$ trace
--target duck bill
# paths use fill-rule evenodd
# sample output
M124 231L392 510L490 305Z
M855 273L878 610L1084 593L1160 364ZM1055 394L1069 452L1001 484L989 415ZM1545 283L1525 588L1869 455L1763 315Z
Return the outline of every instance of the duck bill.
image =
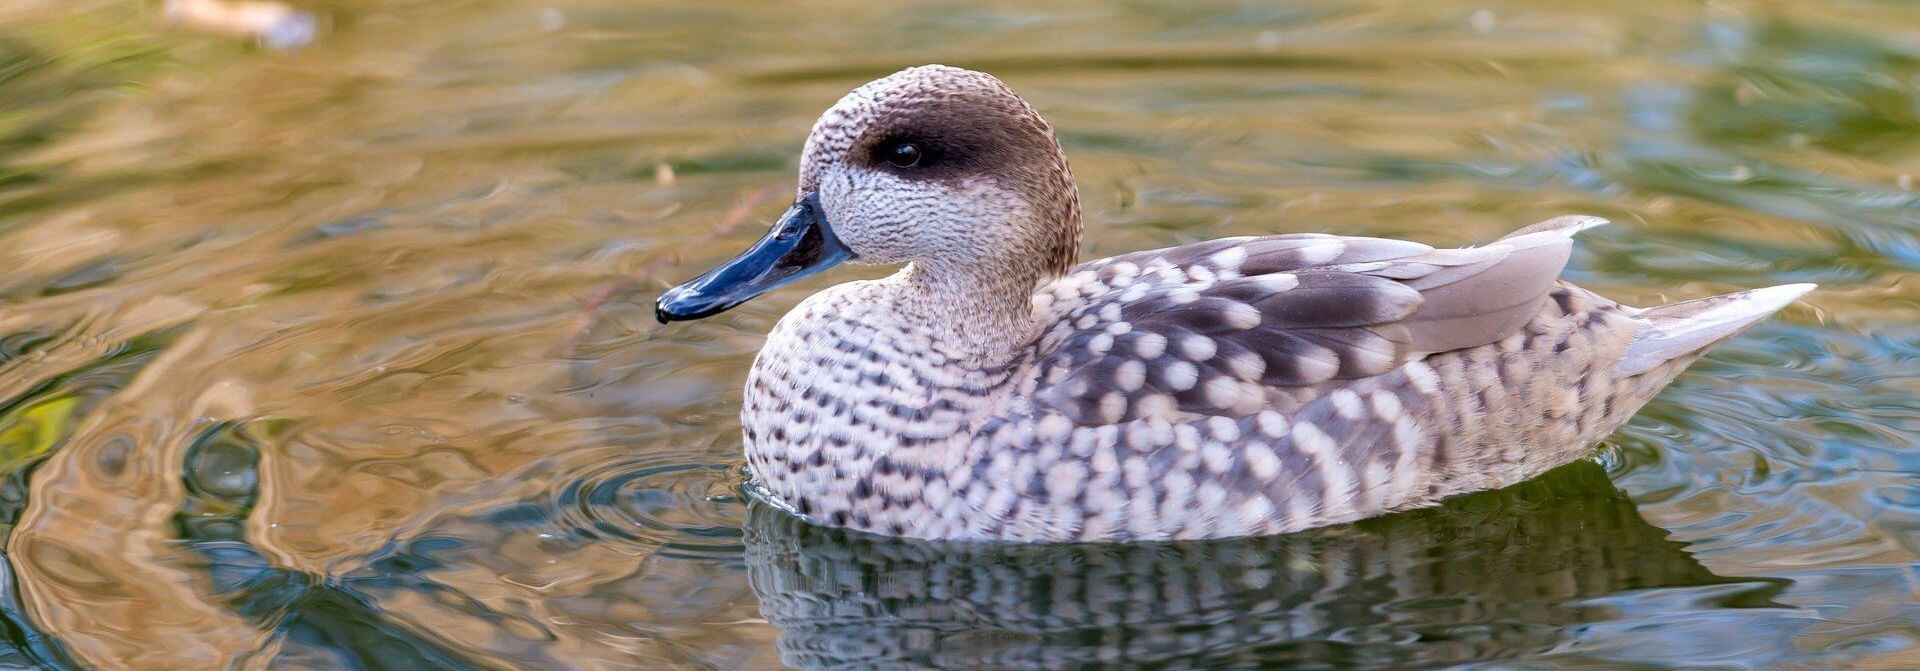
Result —
M807 194L796 201L763 237L743 253L714 269L663 294L656 302L656 316L661 323L699 319L728 310L764 293L823 271L851 258L853 254L833 233L822 212L816 194Z

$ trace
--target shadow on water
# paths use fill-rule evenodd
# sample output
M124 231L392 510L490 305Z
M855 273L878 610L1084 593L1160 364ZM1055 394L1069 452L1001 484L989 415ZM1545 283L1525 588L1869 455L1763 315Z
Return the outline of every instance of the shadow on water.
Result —
M1170 668L1391 668L1469 663L1549 653L1580 637L1583 626L1619 617L1599 600L1626 592L1656 588L1704 588L1719 608L1769 608L1785 581L1732 579L1715 575L1638 514L1632 501L1608 483L1602 467L1585 461L1511 489L1468 496L1447 506L1295 535L1206 542L1049 546L901 541L817 527L757 501L750 510L747 564L764 616L780 628L781 661L798 668L1080 668L1086 666Z
M0 403L0 546L11 535L27 507L31 483L36 469L64 445L79 421L127 384L179 336L180 327L147 332L106 347L97 357L71 369L47 376ZM0 668L84 669L57 639L42 632L26 615L10 555L0 565ZM56 341L58 332L49 330L0 334L0 373L19 374L39 361L25 360L21 355L25 350Z
M453 652L445 642L391 620L370 597L321 575L280 567L247 540L248 519L258 499L260 446L245 424L223 423L208 429L188 448L183 476L187 495L173 522L180 540L201 560L215 590L230 609L283 640L281 658L306 657L319 662L315 668L386 670L507 669Z

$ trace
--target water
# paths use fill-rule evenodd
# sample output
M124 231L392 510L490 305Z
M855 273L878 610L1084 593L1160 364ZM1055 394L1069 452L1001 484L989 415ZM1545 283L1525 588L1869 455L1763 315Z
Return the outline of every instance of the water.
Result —
M1900 2L1625 2L959 3L313 2L314 41L292 52L167 23L142 2L13 0L0 7L0 513L6 562L0 576L0 666L54 668L825 668L843 665L1067 668L1105 663L1180 668L1920 668L1920 317L1920 7ZM1620 224L1584 235L1569 277L1640 305L1785 282L1821 282L1821 292L1703 361L1586 463L1435 509L1283 538L1124 547L946 546L865 538L808 527L742 498L737 412L744 371L769 325L810 290L861 274L845 270L702 323L657 327L645 303L751 241L779 211L810 122L846 89L902 66L930 61L987 69L1010 81L1058 127L1083 187L1093 255L1241 234L1320 230L1467 245L1559 213L1603 214Z

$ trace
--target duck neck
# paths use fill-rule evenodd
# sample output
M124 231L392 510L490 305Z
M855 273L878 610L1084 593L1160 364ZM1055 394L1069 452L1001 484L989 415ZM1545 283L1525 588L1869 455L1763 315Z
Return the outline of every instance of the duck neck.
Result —
M1004 365L1015 360L1035 335L1032 296L1041 279L1038 272L1005 264L950 264L933 261L915 261L885 281L889 284L899 316L925 332L946 356L983 368Z

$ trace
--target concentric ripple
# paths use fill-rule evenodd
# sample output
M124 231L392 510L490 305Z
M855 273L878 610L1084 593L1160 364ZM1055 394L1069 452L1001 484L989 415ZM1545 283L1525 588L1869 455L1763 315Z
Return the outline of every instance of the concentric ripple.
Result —
M562 483L546 501L554 522L567 532L587 540L631 544L651 551L705 558L737 555L741 550L741 527L747 511L736 492L737 466L683 461L660 455L648 455L632 459L602 463Z

